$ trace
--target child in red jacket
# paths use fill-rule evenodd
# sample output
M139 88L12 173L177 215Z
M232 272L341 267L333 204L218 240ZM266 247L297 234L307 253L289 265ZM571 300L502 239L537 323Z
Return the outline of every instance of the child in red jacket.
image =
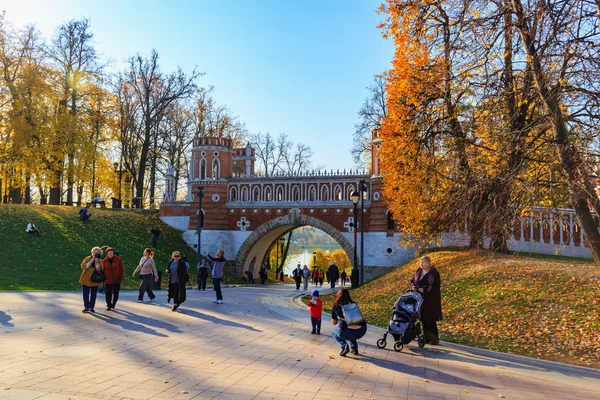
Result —
M320 334L323 304L319 297L319 291L315 289L312 293L312 299L306 304L309 306L312 329L311 334Z

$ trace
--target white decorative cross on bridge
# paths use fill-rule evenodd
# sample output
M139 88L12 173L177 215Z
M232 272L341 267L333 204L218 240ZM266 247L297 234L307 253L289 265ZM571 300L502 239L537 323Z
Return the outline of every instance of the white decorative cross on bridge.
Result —
M241 231L246 231L246 230L250 225L250 221L247 220L246 217L241 217L241 219L237 222L237 226L239 227Z
M348 231L349 232L354 232L355 226L354 221L354 217L349 217L348 219L343 225Z

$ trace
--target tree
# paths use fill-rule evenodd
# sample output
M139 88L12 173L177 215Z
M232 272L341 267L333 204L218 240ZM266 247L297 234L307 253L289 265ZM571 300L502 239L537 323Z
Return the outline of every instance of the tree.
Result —
M156 149L156 138L153 134L163 116L168 108L177 101L190 98L196 90L196 80L201 74L195 70L188 76L180 69L173 73L165 74L161 72L158 63L158 53L153 50L149 58L144 58L138 54L129 59L129 68L122 79L132 94L137 105L140 119L138 136L141 144L137 167L137 175L133 176L136 192L136 207L142 207L142 200L145 194L144 189L146 173L150 156L157 157L156 150L151 154L151 149ZM154 204L154 193L151 193L150 203Z
M586 151L590 139L597 137L597 128L600 117L600 57L599 2L558 0L546 1L531 1L524 5L520 0L507 1L507 9L515 15L515 25L520 35L527 62L531 69L539 99L544 104L544 113L552 133L555 148L562 171L566 179L571 205L575 211L594 259L600 264L600 232L590 210L590 204L600 216L600 200L595 192L591 172L593 165Z
M217 104L213 97L214 88L211 86L207 88L201 88L196 95L196 103L195 126L196 136L201 137L219 137L232 139L233 147L239 147L243 146L246 139L246 132L245 127L233 113L226 106Z
M368 87L369 94L358 113L359 120L355 125L355 129L353 137L353 144L351 150L352 157L355 164L363 166L367 168L371 166L371 142L373 132L380 130L382 122L387 115L387 110L385 84L385 80L383 76L375 76L373 84Z
M46 53L63 75L62 80L62 98L58 109L61 121L61 142L64 147L67 158L67 205L73 205L73 191L75 180L76 157L85 137L81 132L82 127L80 102L86 91L86 87L101 70L102 66L98 64L98 56L93 44L93 35L90 30L90 21L86 19L69 21L58 27L49 49ZM60 178L51 189L50 198L50 204L60 204L61 190L59 186Z

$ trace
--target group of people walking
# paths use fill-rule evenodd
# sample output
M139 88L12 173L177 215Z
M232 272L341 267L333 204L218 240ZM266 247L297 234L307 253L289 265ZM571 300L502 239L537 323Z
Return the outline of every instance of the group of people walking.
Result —
M82 271L79 279L82 289L84 308L82 313L95 313L95 306L99 287L104 284L107 309L105 310L110 311L116 308L122 283L125 279L125 270L123 262L114 249L107 246L102 247L93 247L89 256L85 257L81 264ZM186 300L186 286L190 282L189 273L189 264L179 251L174 251L166 267L166 271L168 278L168 286L167 303L173 302L172 311L176 311ZM156 297L153 291L153 286L160 280L152 249L146 248L137 266L132 274L132 278L140 274L140 285L138 291L138 302L143 302L146 293L151 303ZM206 258L203 258L197 268L198 290L205 290L209 271L212 277L216 298L213 302L219 304L223 303L221 284L224 274L225 259L223 250L219 250L215 257L206 254L212 265L208 265Z
M312 271L305 264L303 268L299 263L292 273L292 277L296 284L296 288L298 291L303 283L303 289L307 291L309 282L310 280L316 286L322 286L326 276L332 290L334 290L339 279L344 287L349 276L343 269L341 273L335 261L328 267L327 272L325 272L316 268Z
M106 246L103 248L93 247L89 256L85 257L81 264L82 271L79 279L82 289L84 308L83 313L94 313L98 287L104 283L107 312L116 309L121 285L125 278L124 264L113 248ZM419 267L410 281L410 289L420 293L424 299L421 309L421 320L427 343L434 345L439 344L439 336L437 324L442 318L440 282L440 273L431 263L431 259L427 256L421 258ZM340 355L345 356L350 353L358 355L358 341L367 333L367 324L347 289L339 288L332 306L331 320L334 327L333 335L341 348ZM167 303L173 302L172 311L176 311L186 300L186 286L189 282L189 265L183 258L179 251L174 251L167 265L168 285ZM210 271L212 277L216 298L213 303L223 304L221 285L226 260L223 251L219 250L214 257L207 253L207 258L202 258L197 268L198 290L206 290L206 282ZM152 250L147 247L131 277L139 273L141 278L138 294L138 301L142 302L147 293L151 302L156 297L152 289L153 283L158 281L159 277ZM307 304L310 310L311 334L320 335L323 305L318 290L314 290ZM298 290L302 281L306 291L310 277L315 284L315 274L306 267L302 268L299 263L293 274ZM326 273L333 290L339 275L339 271L333 262Z

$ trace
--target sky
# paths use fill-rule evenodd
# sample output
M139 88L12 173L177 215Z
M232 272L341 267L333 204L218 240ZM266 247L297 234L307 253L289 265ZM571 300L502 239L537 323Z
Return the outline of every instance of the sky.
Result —
M58 25L71 19L90 18L96 46L105 59L111 61L111 69L124 69L124 59L137 53L147 57L154 48L159 53L161 69L168 72L180 67L189 73L195 67L206 74L198 81L201 86L214 86L216 101L229 107L252 132L286 133L292 141L309 144L314 150L313 163L331 169L353 168L350 152L357 113L368 94L367 87L372 83L373 77L389 68L393 55L392 43L383 39L377 25L382 17L375 12L381 0L320 0L197 0L147 1L129 0L72 0L0 0L0 10L5 10L7 19L18 28L33 22L45 38L50 38Z

